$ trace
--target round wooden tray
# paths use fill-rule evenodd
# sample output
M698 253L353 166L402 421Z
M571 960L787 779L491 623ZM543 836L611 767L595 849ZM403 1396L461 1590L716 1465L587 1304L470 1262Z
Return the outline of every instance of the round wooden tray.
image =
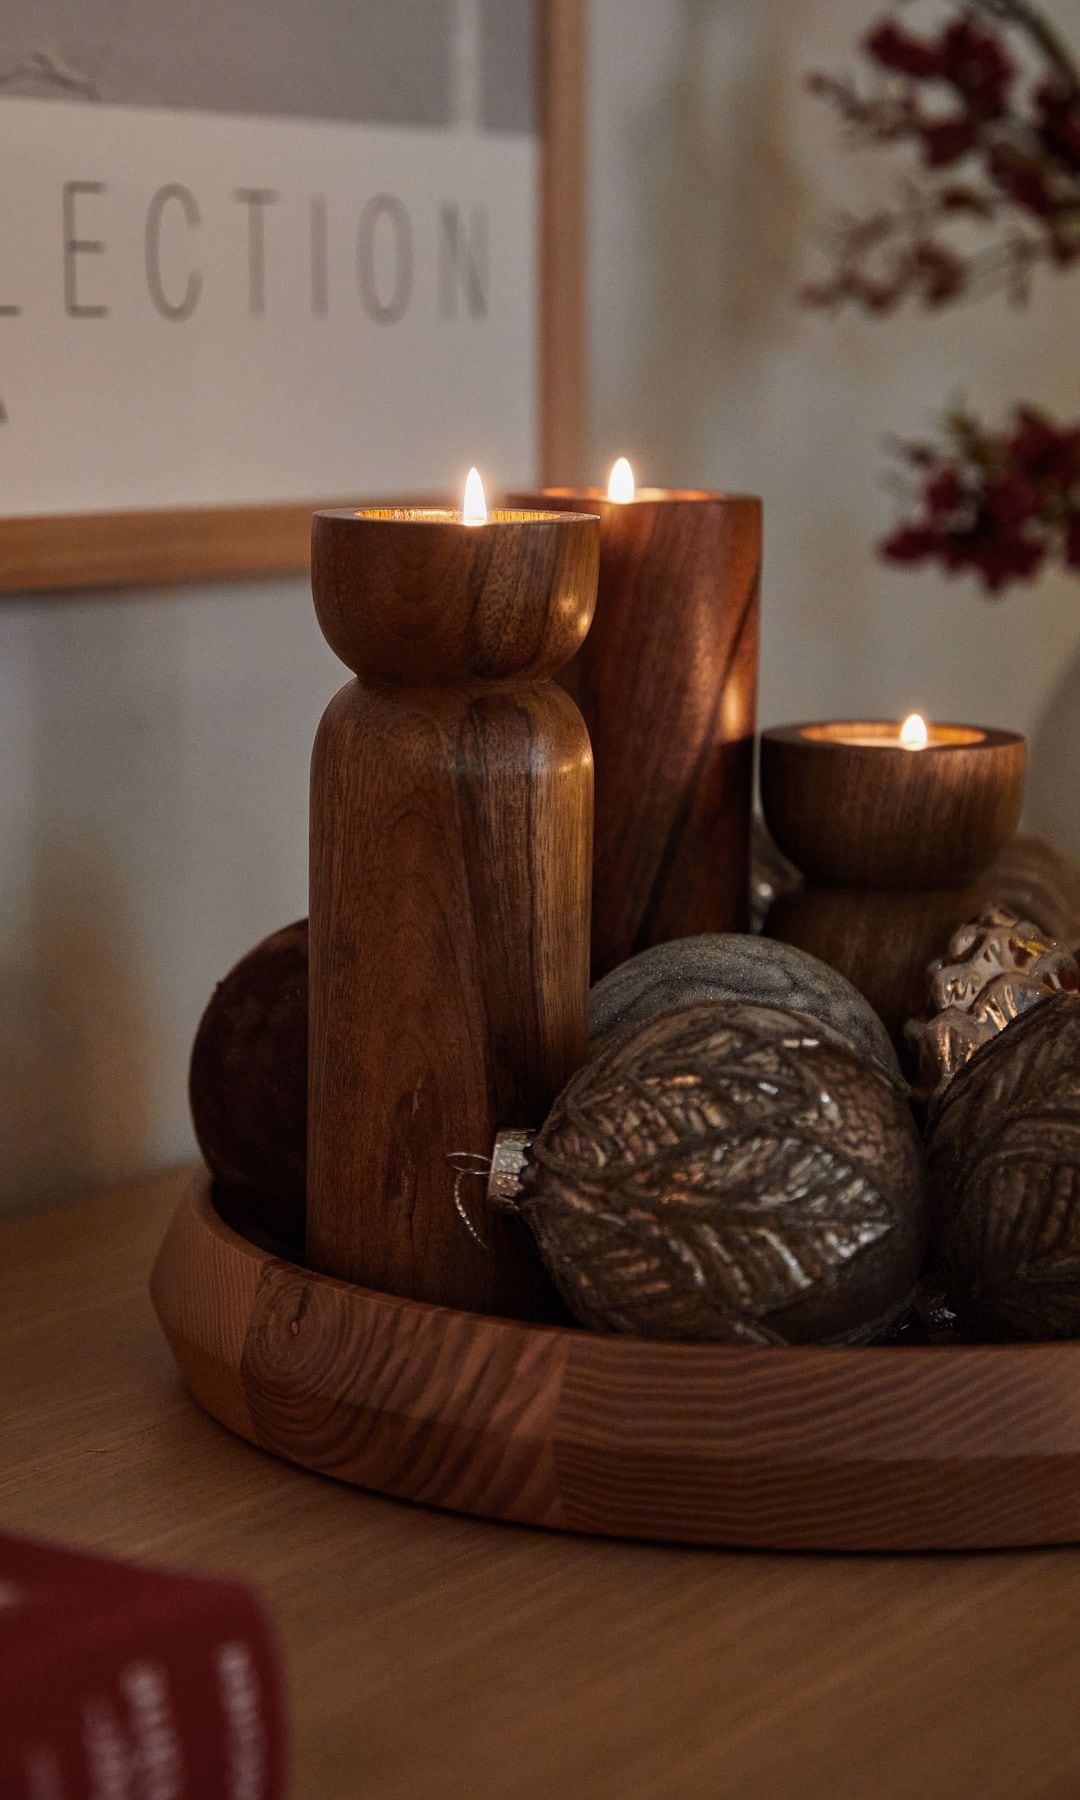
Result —
M416 1501L499 1519L582 1532L716 1545L796 1549L954 1549L1059 1543L1080 1539L1080 1342L959 1348L751 1349L668 1344L513 1322L410 1302L316 1274L261 1249L222 1221L204 1178L181 1203L151 1278L154 1304L185 1383L214 1418L265 1450L342 1481Z

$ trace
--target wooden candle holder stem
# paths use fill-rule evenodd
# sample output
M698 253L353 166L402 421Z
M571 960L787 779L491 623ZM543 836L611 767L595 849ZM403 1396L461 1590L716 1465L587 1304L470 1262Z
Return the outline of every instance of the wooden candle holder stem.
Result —
M592 740L596 770L592 967L594 981L645 947L685 935L747 929L759 618L762 502L753 496L642 491L632 503L611 503L591 491L552 489L526 503L576 507L601 513L600 581L594 627L562 680L581 708Z

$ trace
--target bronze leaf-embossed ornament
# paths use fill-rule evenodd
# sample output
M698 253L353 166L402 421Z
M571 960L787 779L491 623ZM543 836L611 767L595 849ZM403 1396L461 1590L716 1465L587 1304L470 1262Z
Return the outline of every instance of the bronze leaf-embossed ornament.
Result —
M930 1017L909 1023L906 1032L919 1057L918 1091L927 1099L939 1094L974 1054L1013 1021L1054 993L1080 990L1080 964L1073 952L1003 905L987 909L953 933L946 956L930 965Z
M1045 1339L1080 1335L1080 996L1059 991L1014 1020L961 1067L934 1103L927 1130L934 1246L952 1299L967 1334L994 1339Z
M904 1097L884 1076L861 1063L838 1033L807 1016L756 1005L711 1003L665 1013L618 1035L568 1083L532 1144L520 1202L549 1271L579 1321L602 1330L671 1339L707 1339L746 1344L867 1341L887 1329L909 1300L923 1260L925 1221L921 1146Z

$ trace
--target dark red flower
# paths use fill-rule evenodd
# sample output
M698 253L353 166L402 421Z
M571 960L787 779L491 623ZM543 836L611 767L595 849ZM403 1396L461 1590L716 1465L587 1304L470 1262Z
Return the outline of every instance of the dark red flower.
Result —
M881 551L886 560L902 563L913 563L925 560L941 551L943 540L939 532L928 526L907 524L898 527L882 542Z
M1080 572L1080 425L1059 426L1036 407L1017 407L1010 428L994 433L961 406L946 416L943 444L899 445L903 460L920 471L922 514L902 521L879 548L887 559L904 564L935 560L948 574L973 573L991 594L1032 578L1052 555Z
M950 465L940 467L927 482L923 493L928 509L932 515L941 516L955 513L964 503L966 496L964 484L956 468Z
M1020 408L1017 413L1016 427L1006 440L1006 451L1013 465L1034 483L1065 490L1080 480L1080 427L1059 428L1034 408Z
M912 255L912 267L924 299L931 306L943 305L954 299L962 290L966 281L966 270L964 262L952 252L939 244L927 241L919 245Z
M1043 164L1014 147L1005 145L992 145L989 150L986 159L987 170L997 186L1020 206L1042 219L1048 218L1054 210L1054 199L1048 174Z
M995 526L1007 532L1023 525L1040 513L1040 499L1037 490L1023 475L1011 470L1006 471L986 482L983 499L985 513Z
M864 41L866 53L882 67L917 80L922 80L940 76L945 70L940 46L907 32L893 20L886 19L873 28Z
M1055 222L1050 225L1049 238L1050 253L1054 265L1060 268L1068 268L1080 258L1080 237L1063 227L1060 222Z
M972 561L990 591L998 591L1012 580L1030 580L1038 570L1046 556L1046 546L1042 542L1022 537L1003 536L986 538L973 554Z
M920 123L918 129L924 161L927 167L936 168L948 167L958 162L976 148L979 142L979 123L967 115L959 115L952 118Z
M937 194L937 205L944 212L965 213L980 217L988 217L992 211L992 200L984 193L965 185L943 187Z
M944 77L964 98L967 111L983 120L1001 115L1006 109L1010 90L1015 74L1015 67L998 36L980 28L971 18L962 18L945 27L940 46Z
M1043 142L1050 151L1059 156L1073 169L1080 170L1080 98L1054 83L1050 82L1040 85L1035 94L1037 126Z

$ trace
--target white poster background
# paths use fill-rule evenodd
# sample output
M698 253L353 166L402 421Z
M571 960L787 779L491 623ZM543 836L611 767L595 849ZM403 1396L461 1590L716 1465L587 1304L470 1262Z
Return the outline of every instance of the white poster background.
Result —
M0 309L0 366L0 514L22 514L219 504L455 489L473 461L493 489L534 479L537 429L537 142L521 134L387 127L9 98L0 102ZM154 304L148 254L161 296L177 307L197 281L198 299L187 317L166 317ZM191 198L158 201L159 230L147 235L154 194L178 186ZM273 193L263 203L237 198L243 190ZM72 306L105 308L103 316L73 316Z

